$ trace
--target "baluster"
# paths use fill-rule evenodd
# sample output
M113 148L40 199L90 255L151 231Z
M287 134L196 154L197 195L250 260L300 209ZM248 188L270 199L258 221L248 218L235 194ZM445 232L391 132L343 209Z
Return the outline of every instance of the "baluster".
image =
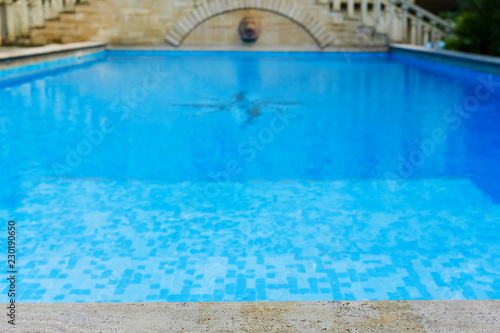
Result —
M376 31L380 31L381 21L380 22L381 10L381 4L380 0L375 0L373 12L374 16Z
M76 0L65 0L64 9L64 11L68 11L71 12L75 11ZM195 5L196 7L196 4Z
M29 27L31 28L35 26L35 11L34 2L36 0L28 0L28 9L29 23Z
M363 25L367 25L367 0L361 0L361 24Z
M27 0L18 0L17 8L18 12L20 31L19 31L21 35L27 35L29 34L30 26L29 13Z
M445 38L447 39L451 37L452 31L451 27L450 26L446 26L445 29Z
M431 21L431 26L430 37L431 47L436 47L436 41L435 43L436 33L436 23L435 21Z
M43 6L44 5L43 11L44 15L44 21L47 20L51 18L52 9L52 5L51 0L44 0Z
M428 25L426 23L423 28L424 33L423 36L423 45L427 47L427 45L429 42L429 33L430 29Z
M402 7L402 41L403 43L407 43L408 35L408 10L409 8L407 4L403 2Z
M410 44L412 45L416 45L417 43L417 20L413 17L411 17L410 20Z
M395 0L390 0L389 5L389 17L388 32L388 36L390 40L393 40L394 35L393 33L395 17Z
M62 4L62 0L52 0L51 17L52 18L58 18L63 7Z
M333 3L333 10L336 11L340 11L341 9L341 0L334 0Z
M417 14L417 18L416 37L416 41L417 45L421 45L423 44L422 39L422 24L423 14L420 12L418 12Z
M15 1L14 1L12 6L14 14L14 24L15 28L14 29L16 38L18 36L19 36L21 28L21 23L19 6L19 2Z
M395 20L394 39L399 43L401 43L402 35L402 11L400 8L396 7L395 8Z
M0 45L2 45L3 41L3 25L2 16L0 12Z
M436 34L437 35L435 46L436 49L441 49L441 42L444 38L444 34L440 31L438 30Z
M7 39L9 43L15 42L17 33L16 32L16 25L15 21L16 17L15 9L14 5L13 0L5 0L6 21L7 33Z
M348 14L349 17L353 17L354 15L354 0L348 0L348 6L347 10Z
M38 27L43 27L44 25L44 18L43 5L42 0L33 0L32 4L33 8L33 26Z

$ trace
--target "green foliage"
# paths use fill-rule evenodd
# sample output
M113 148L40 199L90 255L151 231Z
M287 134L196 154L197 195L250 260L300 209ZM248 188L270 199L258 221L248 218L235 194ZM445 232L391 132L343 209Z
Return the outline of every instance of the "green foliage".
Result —
M455 37L447 40L445 45L447 49L490 55L500 56L500 0L461 0L461 6L462 10L456 19L456 28L454 33Z

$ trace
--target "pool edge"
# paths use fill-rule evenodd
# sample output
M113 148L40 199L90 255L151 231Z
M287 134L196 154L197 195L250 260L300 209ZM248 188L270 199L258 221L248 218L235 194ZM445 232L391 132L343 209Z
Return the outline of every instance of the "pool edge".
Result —
M50 45L39 47L15 50L11 52L6 52L0 53L0 85L16 84L30 78L82 64L105 58L106 43L100 42L84 42L61 45Z
M434 49L429 48L403 44L391 44L389 48L392 54L402 55L445 65L462 68L495 75L500 75L500 57L487 56L469 53L444 50Z
M386 301L366 302L362 301L342 302L270 302L182 303L73 303L51 304L19 304L16 309L17 317L16 330L24 332L37 331L52 331L56 329L64 329L68 331L100 331L104 332L120 330L158 332L163 331L202 332L252 332L277 331L296 332L334 330L338 331L379 332L468 332L472 331L495 332L496 326L500 319L500 300L457 300L455 301Z

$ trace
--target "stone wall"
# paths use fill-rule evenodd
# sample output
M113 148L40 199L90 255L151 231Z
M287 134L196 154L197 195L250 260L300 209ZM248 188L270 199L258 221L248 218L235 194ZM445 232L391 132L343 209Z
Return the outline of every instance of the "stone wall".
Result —
M59 20L47 21L44 28L32 30L31 37L32 44L64 43L86 41L106 41L115 45L166 45L165 37L178 26L178 22L208 1L206 0L91 0L86 4L77 5L75 13L62 13ZM286 11L267 11L259 10L250 12L261 17L263 29L261 37L257 43L261 45L284 46L292 47L330 44L332 35L336 46L343 43L348 44L359 36L356 22L351 21L343 25L332 25L332 18L327 1L309 0L211 0L227 2L235 8L244 4L260 4L266 4L266 7L290 3L297 5L300 10L294 10L294 15L287 17ZM240 9L210 16L204 22L195 22L194 29L181 39L180 43L192 46L220 45L231 46L241 45L237 32L238 23L246 13ZM324 38L326 32L329 38ZM362 43L368 43L365 39Z

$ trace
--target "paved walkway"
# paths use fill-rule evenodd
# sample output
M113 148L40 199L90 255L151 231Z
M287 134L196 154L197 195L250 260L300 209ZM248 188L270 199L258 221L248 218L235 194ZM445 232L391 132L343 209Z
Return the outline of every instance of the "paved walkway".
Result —
M500 301L404 301L400 302L292 302L260 303L120 303L37 304L20 304L17 308L17 324L15 329L2 329L7 325L5 320L0 325L2 331L33 332L199 332L288 332L292 333L355 332L499 332L500 324Z

